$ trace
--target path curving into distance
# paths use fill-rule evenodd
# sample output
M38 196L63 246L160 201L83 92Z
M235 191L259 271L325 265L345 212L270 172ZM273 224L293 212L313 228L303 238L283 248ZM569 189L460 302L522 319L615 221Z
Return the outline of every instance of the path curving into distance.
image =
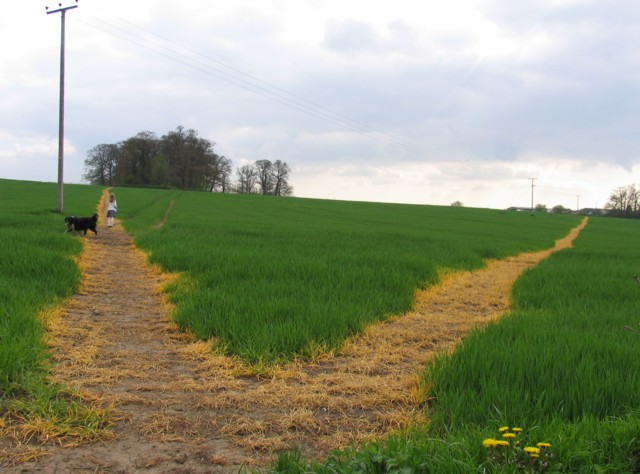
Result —
M75 388L85 397L105 407L113 407L114 437L110 440L67 448L55 444L44 446L41 458L18 465L20 472L57 473L65 472L188 473L237 472L240 467L269 463L272 451L299 447L307 457L321 457L329 451L369 437L378 437L422 417L418 396L418 375L433 354L451 349L468 331L509 311L509 292L520 274L552 253L568 247L586 224L586 219L552 248L489 263L483 270L445 275L442 284L417 293L415 310L367 329L362 335L348 342L340 355L329 355L318 361L288 364L261 376L251 375L242 364L232 358L213 354L210 345L180 332L170 320L171 307L165 302L161 288L172 278L151 267L118 221L112 230L100 225L97 236L87 236L80 262L83 274L82 287L51 326L50 340L54 363L52 380ZM101 201L99 216L105 216L106 193Z

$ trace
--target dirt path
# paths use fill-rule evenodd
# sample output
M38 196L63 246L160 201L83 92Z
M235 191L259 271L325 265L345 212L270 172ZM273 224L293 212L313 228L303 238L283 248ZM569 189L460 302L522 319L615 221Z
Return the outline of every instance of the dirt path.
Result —
M99 227L97 236L87 236L81 263L84 278L82 288L52 327L51 343L55 361L54 380L77 388L86 398L114 407L115 439L67 449L55 445L47 447L47 455L8 471L52 473L75 472L174 473L237 472L240 467L267 463L273 450L299 447L307 456L320 457L330 449L345 446L352 441L383 435L420 417L417 393L418 373L433 353L449 349L471 329L508 311L509 290L520 273L555 251L569 246L587 220L548 251L522 255L493 263L481 271L448 275L441 286L419 293L415 311L376 326L347 344L343 353L310 363L298 363L275 369L265 377L247 375L243 365L230 358L212 355L210 346L180 333L169 320L169 309L160 292L168 278L146 264L146 256L137 250L118 222L114 228Z

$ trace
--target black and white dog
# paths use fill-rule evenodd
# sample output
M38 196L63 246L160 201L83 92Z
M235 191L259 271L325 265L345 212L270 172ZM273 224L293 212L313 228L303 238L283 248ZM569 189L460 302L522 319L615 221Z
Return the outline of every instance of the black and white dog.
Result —
M97 229L98 215L97 213L90 217L79 217L71 216L65 217L65 223L67 227L67 232L76 231L83 231L86 236L87 231L92 230L97 236Z

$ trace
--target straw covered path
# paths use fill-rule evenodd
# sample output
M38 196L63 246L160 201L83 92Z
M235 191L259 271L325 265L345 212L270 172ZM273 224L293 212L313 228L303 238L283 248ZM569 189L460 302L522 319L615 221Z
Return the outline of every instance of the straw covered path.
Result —
M417 293L414 311L370 328L363 335L347 343L340 354L331 354L312 362L297 362L271 370L268 374L252 375L239 361L215 354L209 343L199 342L179 331L170 320L171 307L163 299L162 288L170 278L151 267L118 222L114 228L99 227L97 236L86 235L80 263L84 277L81 289L55 318L51 318L49 338L54 361L53 380L75 388L82 396L102 407L112 407L113 438L69 448L53 442L41 446L41 457L9 470L48 473L77 472L174 473L237 472L240 467L266 464L276 450L299 447L306 456L321 457L330 450L365 438L382 436L421 418L418 394L418 373L434 353L449 350L471 329L509 311L509 291L519 275L552 252L569 246L587 220L551 249L492 262L481 271L445 275L440 286ZM104 217L106 200L103 195L99 215Z

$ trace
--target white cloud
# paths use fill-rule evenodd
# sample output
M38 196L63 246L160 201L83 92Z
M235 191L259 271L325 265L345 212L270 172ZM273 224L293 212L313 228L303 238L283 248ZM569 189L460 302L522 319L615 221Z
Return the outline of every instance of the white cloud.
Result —
M10 131L0 130L0 168L2 172L2 178L15 179L25 179L39 181L57 181L58 153L58 138L45 135L30 134L22 135L13 135ZM73 161L77 154L77 150L71 141L65 140L65 157ZM72 182L79 182L77 178Z
M418 165L375 167L364 164L360 166L347 165L343 166L336 165L327 167L305 166L295 168L296 184L295 190L297 195L319 198L423 204L449 205L459 200L469 207L505 208L511 206L531 206L532 183L534 204L543 204L550 208L559 204L572 209L578 207L604 207L612 191L620 186L640 181L640 165L628 170L605 163L593 164L570 160L532 159L512 163L498 162L486 162L475 164L466 162L456 163L441 162Z
M571 208L575 199L602 203L613 188L639 180L637 167L640 96L639 5L633 0L598 2L583 0L544 0L523 4L505 0L455 0L450 2L307 0L241 0L213 5L205 0L189 0L179 3L157 0L92 0L67 14L66 172L69 181L80 181L85 153L97 144L118 142L146 129L161 135L181 124L216 143L216 150L238 165L258 159L283 159L292 166L294 191L301 196L445 204L459 200L470 206L503 207L530 203L529 177L538 176L534 192L548 207L559 203ZM59 18L28 2L13 2L0 19L0 39L6 46L0 59L0 177L56 180Z

